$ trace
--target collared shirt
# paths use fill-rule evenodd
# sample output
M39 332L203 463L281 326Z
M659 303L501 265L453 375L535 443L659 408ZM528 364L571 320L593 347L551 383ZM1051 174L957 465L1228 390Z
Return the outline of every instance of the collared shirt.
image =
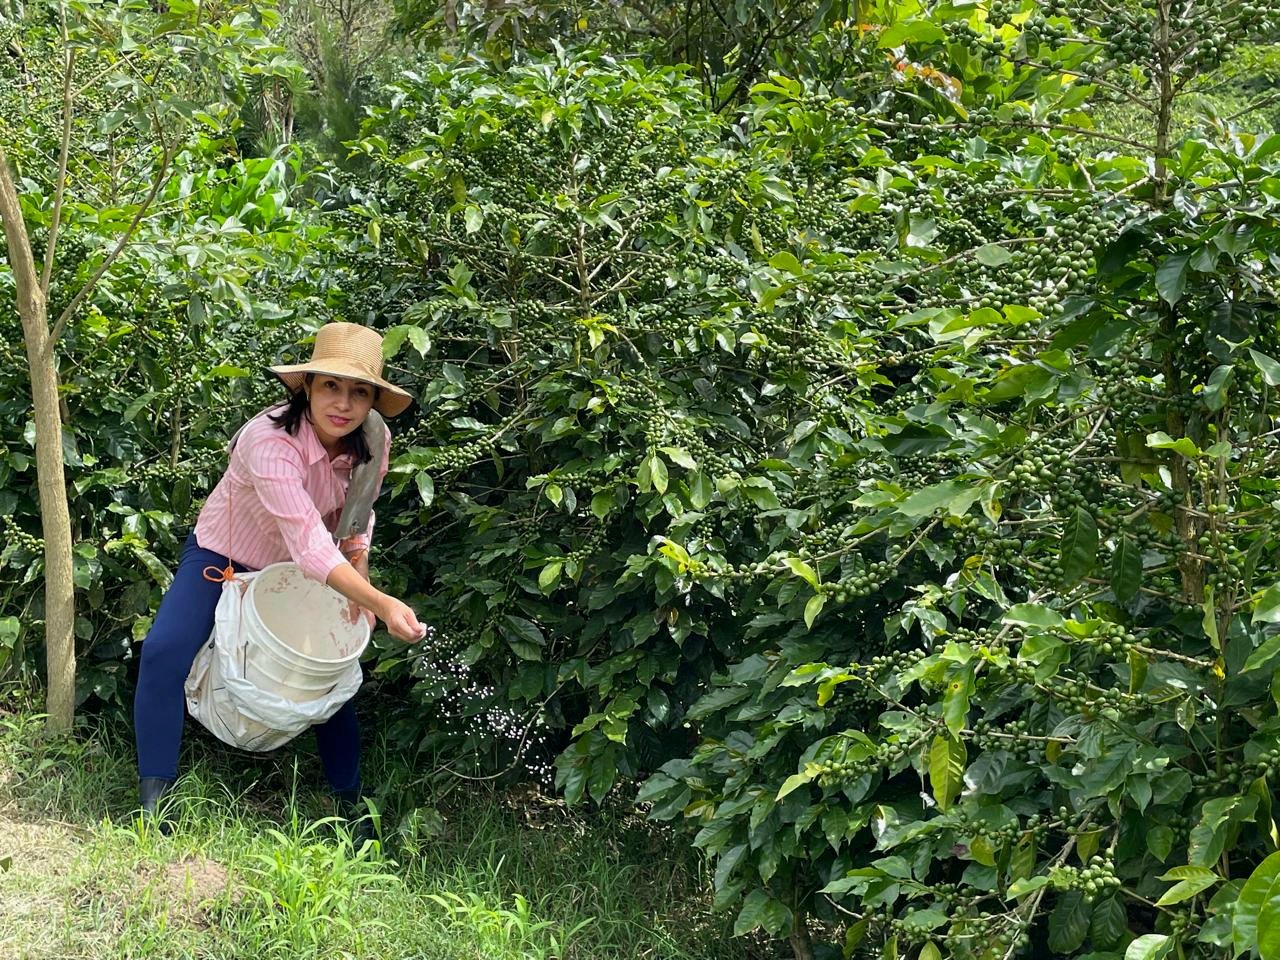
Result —
M242 428L231 451L227 470L200 511L195 530L198 545L253 569L291 560L299 565L307 576L321 582L346 559L332 537L346 499L353 462L348 453L330 460L310 421L304 416L295 437L268 419L268 414L278 413L282 407L261 412ZM373 516L365 533L344 542L349 551L367 548L371 540ZM385 476L389 458L384 455L379 484Z

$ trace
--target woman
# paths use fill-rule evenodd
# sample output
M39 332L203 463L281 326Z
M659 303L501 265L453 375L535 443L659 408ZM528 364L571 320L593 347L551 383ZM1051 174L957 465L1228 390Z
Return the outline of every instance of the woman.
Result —
M354 323L328 323L318 331L309 363L268 368L290 391L288 403L261 413L246 424L234 440L227 469L203 507L142 648L134 714L138 761L140 806L154 816L159 800L176 778L185 707L183 685L198 650L210 635L222 583L203 574L208 567L245 572L290 559L309 576L327 584L352 602L352 614L380 618L395 638L414 643L426 632L411 609L401 601L377 590L368 581L367 551L372 530L336 545L331 533L340 516L353 466L371 459L361 427L372 408L389 418L403 412L413 400L408 393L382 379L382 336ZM361 795L359 730L351 701L314 730L326 777L344 812L352 810Z

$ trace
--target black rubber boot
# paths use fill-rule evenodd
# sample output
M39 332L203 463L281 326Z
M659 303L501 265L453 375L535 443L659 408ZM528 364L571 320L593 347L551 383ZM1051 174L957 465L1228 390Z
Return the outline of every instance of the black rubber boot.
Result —
M139 779L139 806L143 816L155 819L162 835L169 836L172 831L172 825L159 815L159 802L172 786L175 781L165 778L149 777Z
M366 841L378 840L378 836L370 816L361 814L361 788L345 791L334 791L338 815L344 820L351 835L353 847L356 851L360 850Z

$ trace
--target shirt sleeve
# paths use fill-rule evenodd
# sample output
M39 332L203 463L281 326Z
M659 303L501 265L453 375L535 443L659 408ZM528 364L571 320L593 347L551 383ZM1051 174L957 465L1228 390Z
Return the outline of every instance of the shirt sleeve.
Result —
M307 469L298 450L285 440L267 437L259 439L245 451L245 462L254 489L265 510L273 517L292 560L299 565L308 577L323 583L333 569L345 562L311 497L303 487Z
M368 525L363 533L350 537L345 541L348 551L367 550L372 546L372 536L376 520L376 511L371 510ZM390 430L386 432L385 445L379 477L378 488L378 494L375 494L375 501L380 494L382 485L389 468L390 444Z

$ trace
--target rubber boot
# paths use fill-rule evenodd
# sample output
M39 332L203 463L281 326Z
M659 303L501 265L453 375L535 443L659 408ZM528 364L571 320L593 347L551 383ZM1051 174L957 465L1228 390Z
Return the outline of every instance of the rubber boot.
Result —
M344 819L351 835L352 844L355 851L359 851L366 841L378 840L371 816L360 815L361 788L357 787L351 790L338 791L334 793L338 815Z
M159 802L175 782L171 779L152 777L139 779L139 806L143 816L155 819L162 835L167 836L172 833L172 825L159 814Z

